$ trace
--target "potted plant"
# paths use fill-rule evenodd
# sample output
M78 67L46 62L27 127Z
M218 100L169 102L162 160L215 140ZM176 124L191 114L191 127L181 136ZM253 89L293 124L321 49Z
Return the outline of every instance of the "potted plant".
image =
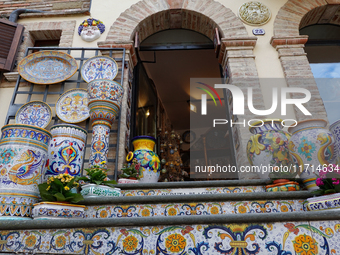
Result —
M34 219L54 219L77 218L83 218L85 206L74 204L84 200L83 196L81 194L77 193L76 188L79 187L79 183L75 179L74 177L68 174L60 174L56 176L52 176L47 180L48 181L38 185L41 197L43 201L34 205L33 212L32 214Z
M316 184L319 189L311 192L317 197L307 198L308 203L307 208L311 211L330 209L340 209L340 169L338 165L330 164L322 168L317 175Z
M118 182L121 183L138 183L140 178L140 170L141 164L136 160L138 159L133 159L131 163L125 164L121 170L122 170L122 174L119 175L120 180L119 178Z
M284 166L280 167L274 165L273 170L269 175L269 179L270 178L272 183L271 184L266 186L266 191L268 192L289 191L296 191L300 190L300 187L298 182L294 181L298 173L289 171L289 166Z
M87 176L77 177L77 181L84 183L81 187L81 194L85 197L96 197L100 196L111 197L115 197L120 196L120 189L113 186L118 183L114 180L109 180L107 176L107 169L102 168L101 166L106 164L106 162L104 161L100 163L100 166L95 165L90 168L85 169Z

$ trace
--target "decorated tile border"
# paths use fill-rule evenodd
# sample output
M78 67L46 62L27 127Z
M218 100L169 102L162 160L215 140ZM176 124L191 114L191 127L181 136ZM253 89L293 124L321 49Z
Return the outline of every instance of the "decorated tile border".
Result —
M122 190L121 192L121 196L143 196L164 195L179 195L202 194L212 194L235 193L240 193L261 192L265 192L265 190L264 186L241 186L239 187L218 187L202 188L168 189L141 190Z
M136 204L132 205L117 205L91 206L87 207L85 214L87 218L112 218L135 217L166 216L179 216L202 215L234 214L253 213L284 213L295 212L304 210L303 204L304 200L279 200L273 201L267 200L265 201L246 201L224 202L213 202L191 203L167 204L144 204L140 205Z
M267 224L228 224L194 225L147 227L72 229L46 230L6 231L0 231L0 252L9 253L18 252L52 254L60 253L75 254L158 254L168 255L173 254L217 255L224 254L277 254L281 255L302 254L316 255L321 254L337 254L340 250L340 221L320 222L291 222Z

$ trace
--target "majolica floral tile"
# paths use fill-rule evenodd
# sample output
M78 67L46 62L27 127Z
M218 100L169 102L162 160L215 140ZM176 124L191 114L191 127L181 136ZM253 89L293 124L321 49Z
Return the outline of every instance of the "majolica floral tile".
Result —
M142 196L163 195L177 195L200 194L212 194L235 193L240 193L261 192L265 192L265 188L262 186L242 186L240 187L228 187L206 188L195 188L173 189L166 189L144 190L122 190L121 192L121 196Z
M310 228L312 232L312 237L314 241L315 243L316 241L315 249L315 253L312 254L339 254L340 252L340 242L339 244L340 236L340 221L317 221L315 222L310 222ZM339 211L334 210L334 213L339 213Z
M281 255L298 254L327 254L321 246L322 242L311 234L314 229L306 222L289 222L283 223L263 224L259 223L249 224L228 224L165 226L149 227L109 228L42 230L12 231L0 231L0 252L30 252L52 254L58 253L77 254L159 254L167 255L176 254L214 255L227 254L277 254ZM319 235L330 235L325 228ZM334 221L332 232L337 232L334 228L338 224Z
M285 213L303 211L303 208L298 204L302 202L298 200L280 200L273 201L268 200L264 201L252 201L230 202L212 202L190 203L162 204L120 205L92 206L88 206L86 210L86 218L104 218L139 217L162 216L180 216L203 215L232 214L255 213Z

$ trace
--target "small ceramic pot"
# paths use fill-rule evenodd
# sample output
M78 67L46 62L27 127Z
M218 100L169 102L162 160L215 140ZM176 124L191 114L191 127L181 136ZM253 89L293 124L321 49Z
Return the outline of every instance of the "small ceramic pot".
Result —
M326 195L310 198L307 199L308 203L307 207L309 211L328 210L332 209L335 210L339 210L340 208L340 193L336 193L334 194Z
M119 197L121 193L121 191L119 188L115 188L104 185L88 184L82 186L81 194L82 194L84 198L93 197Z
M153 150L155 145L156 139L150 136L138 136L132 139L132 143L134 147L134 152L129 152L126 158L127 162L132 162L135 158L140 165L140 176L139 183L154 183L158 182L158 179L160 174L161 166L159 158L157 154Z
M277 179L279 180L275 180L272 185L267 185L266 187L266 191L269 192L289 191L299 191L300 189L299 183L297 182L287 180L283 179Z
M85 212L84 214L85 207L86 206L67 203L57 202L42 202L34 204L32 215L34 219L76 219L84 218Z
M247 147L247 156L249 161L252 166L258 166L260 171L259 176L261 178L268 178L270 173L269 167L285 167L288 169L294 170L292 166L293 162L289 154L288 147L288 142L290 135L282 130L283 127L280 120L265 120L267 119L251 124L253 125L249 129L252 134L253 134L248 142ZM277 173L278 178L282 178Z
M118 183L121 184L135 183L139 183L139 180L132 179L120 178L119 180L118 178Z

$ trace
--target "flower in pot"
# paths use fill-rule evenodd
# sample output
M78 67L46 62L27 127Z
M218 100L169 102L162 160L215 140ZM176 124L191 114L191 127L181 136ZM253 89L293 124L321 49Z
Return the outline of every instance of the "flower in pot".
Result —
M100 196L113 197L120 196L120 189L115 187L116 181L108 179L107 174L108 170L101 167L107 163L104 161L99 164L101 166L95 165L90 168L84 169L86 172L86 176L79 177L75 178L79 181L85 183L80 187L82 188L81 193L84 197L96 197Z
M119 175L119 178L121 178L117 181L120 183L138 183L138 181L140 178L140 169L141 165L142 164L138 163L137 159L133 159L132 162L127 164L123 166L122 170L122 174Z
M319 173L317 175L316 184L319 189L312 191L312 194L316 195L316 197L308 198L308 206L307 204L308 209L312 211L314 210L335 209L340 210L340 169L338 165L330 164L326 165L322 169L318 169Z
M48 181L38 185L41 197L43 202L35 204L33 210L33 218L38 219L71 218L83 218L85 206L75 204L85 199L82 195L76 192L76 188L79 187L79 184L74 177L68 174L60 174L56 176L52 176L47 180Z

